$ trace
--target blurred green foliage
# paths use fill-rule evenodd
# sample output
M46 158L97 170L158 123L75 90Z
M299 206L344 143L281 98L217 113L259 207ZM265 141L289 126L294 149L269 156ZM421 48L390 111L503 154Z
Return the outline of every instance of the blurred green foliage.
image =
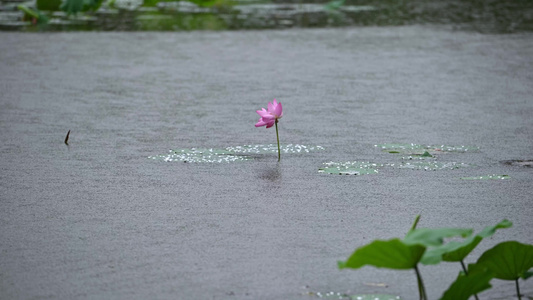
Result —
M188 0L185 2L190 2L195 4L201 7L218 7L218 8L231 6L235 4L235 2L231 0ZM160 2L177 2L174 0L144 0L143 5L143 6L148 7L155 7Z
M95 11L101 6L102 2L102 0L63 0L62 5L61 3L60 9L64 11L69 15L74 14L74 15L78 13L78 12Z
M37 0L36 2L37 8L38 10L51 11L58 11L60 7L61 3L61 0Z
M38 10L33 10L24 5L18 5L17 8L22 11L24 12L23 20L26 21L30 21L34 24L39 24L39 25L43 24L47 24L49 20L49 18Z

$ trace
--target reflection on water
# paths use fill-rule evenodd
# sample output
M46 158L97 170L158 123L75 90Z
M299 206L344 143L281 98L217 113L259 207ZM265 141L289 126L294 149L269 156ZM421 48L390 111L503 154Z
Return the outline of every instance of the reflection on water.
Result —
M276 182L281 180L282 178L281 168L281 164L279 161L278 163L274 165L270 165L266 167L262 168L259 174L259 178L260 178L267 181Z
M369 26L420 24L447 24L459 29L473 30L483 32L505 32L533 31L533 0L466 0L462 1L444 0L440 1L426 0L348 0L344 1L310 0L305 1L287 0L259 3L248 0L234 1L224 5L208 7L200 7L190 2L144 1L145 6L139 1L125 1L122 6L117 5L111 6L104 4L96 13L87 13L72 17L67 16L62 12L42 12L48 18L48 22L32 22L31 16L24 21L24 13L16 7L23 0L3 0L0 4L0 30L51 31L85 30L156 31L207 30L262 29L301 27ZM114 0L107 3L119 3L119 0ZM23 2L31 8L31 2Z

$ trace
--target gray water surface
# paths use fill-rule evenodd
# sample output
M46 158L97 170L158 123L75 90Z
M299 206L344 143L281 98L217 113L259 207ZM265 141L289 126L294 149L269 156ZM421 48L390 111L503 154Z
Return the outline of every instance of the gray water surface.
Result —
M270 31L168 33L58 33L24 34L0 32L0 294L2 299L313 299L309 292L387 293L417 300L416 279L411 271L393 271L370 268L338 271L335 261L346 259L355 248L375 240L404 236L417 214L423 215L419 227L469 227L478 231L507 217L515 227L497 232L470 255L466 262L474 262L482 252L505 239L533 243L532 168L501 162L533 159L533 34L499 35L452 31L446 27L408 26L395 27ZM281 143L324 146L324 151L283 155L279 164L275 153L257 154L250 161L200 164L154 160L147 157L165 153L170 149L213 148L276 143L275 129L255 128L259 109L275 98L283 104L284 115L279 124ZM439 161L465 163L473 167L432 171L391 168L366 176L330 175L318 172L325 162L368 161L385 164L399 162L401 155L384 152L373 145L388 143L465 145L479 147L480 151L439 153ZM458 274L458 264L421 267L430 299L437 299ZM510 299L514 293L514 283L493 280L494 289L480 295L482 299ZM464 180L460 177L509 174L510 180ZM533 280L520 283L524 294L533 297ZM69 147L63 141L70 129Z

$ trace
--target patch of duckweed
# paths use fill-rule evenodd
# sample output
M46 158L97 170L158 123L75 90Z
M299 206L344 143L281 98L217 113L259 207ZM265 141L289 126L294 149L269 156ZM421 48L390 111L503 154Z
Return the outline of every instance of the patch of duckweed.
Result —
M386 294L370 294L350 295L345 293L335 292L331 292L323 293L319 292L313 293L315 292L309 292L308 295L315 296L319 298L328 299L354 300L399 300L403 299L399 296L390 295Z
M416 161L414 162L404 162L398 165L398 168L403 169L424 170L429 171L433 171L449 169L457 169L467 167L470 165L464 163L450 162L440 162L432 161L434 162L422 161Z
M379 144L375 145L375 147L387 152L392 153L408 154L417 155L423 155L427 152L429 155L441 152L456 152L460 153L469 152L474 152L479 151L479 148L474 146L468 146L460 145L462 146L439 145L425 145L410 143L388 143L386 144Z
M459 179L466 180L507 180L512 178L508 175L496 175L492 174L494 175L478 176L466 177L462 177Z
M368 162L360 162L354 161L352 162L328 162L323 164L326 166L319 168L318 172L323 173L329 174L346 175L355 175L378 174L378 168L384 166L383 164L379 164Z
M253 154L276 153L278 152L277 144L268 144L266 145L253 145L235 146L227 147L226 149L234 153L241 154ZM289 144L285 145L281 145L280 149L282 153L293 153L291 154L300 153L308 153L314 151L324 150L324 147L320 146L309 146L298 144Z
M168 154L149 156L148 159L161 160L167 162L203 163L226 163L253 160L252 154L278 153L277 144L269 144L267 145L255 145L233 146L222 148L197 148L170 150ZM307 153L312 151L323 150L323 146L309 146L297 144L289 144L281 146L281 152L286 154Z

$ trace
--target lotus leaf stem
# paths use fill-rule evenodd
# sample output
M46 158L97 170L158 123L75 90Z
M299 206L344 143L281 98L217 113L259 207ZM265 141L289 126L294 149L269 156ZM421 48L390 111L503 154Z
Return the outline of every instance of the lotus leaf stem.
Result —
M414 267L417 278L417 281L419 290L420 300L428 300L423 282L421 275L418 269L418 266L416 266Z
M517 295L518 299L521 300L521 297L519 285L518 278L516 279L515 280Z

